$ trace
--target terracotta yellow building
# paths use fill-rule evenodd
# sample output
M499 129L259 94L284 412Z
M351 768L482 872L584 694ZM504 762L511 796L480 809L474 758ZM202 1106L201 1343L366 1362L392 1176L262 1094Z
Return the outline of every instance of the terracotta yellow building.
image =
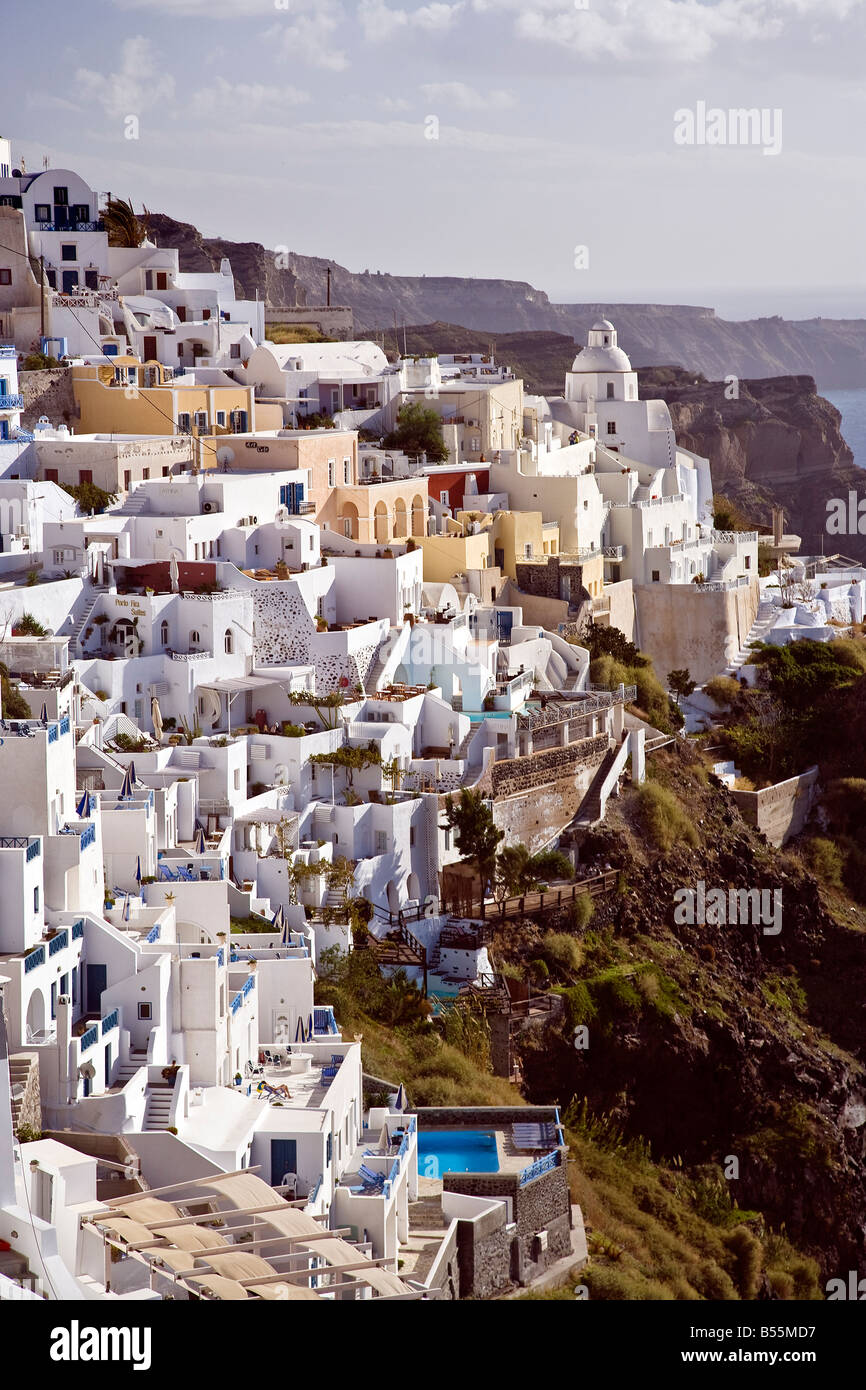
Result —
M200 467L216 467L215 450L204 442L231 433L244 434L255 431L279 428L282 422L278 408L256 405L253 388L234 384L197 383L192 374L175 376L171 370L154 361L143 364L131 356L120 356L109 361L72 367L72 385L80 414L77 427L81 433L140 435L189 435L202 441Z

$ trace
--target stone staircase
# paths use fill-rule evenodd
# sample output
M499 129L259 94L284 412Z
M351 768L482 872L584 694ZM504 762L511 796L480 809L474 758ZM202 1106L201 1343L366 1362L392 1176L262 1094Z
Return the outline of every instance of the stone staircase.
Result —
M39 1102L39 1069L38 1056L34 1053L19 1053L9 1056L9 1065L12 1094L12 1112L13 1132L18 1138L21 1124L27 1124L34 1129L41 1129L41 1112L39 1120L33 1125L30 1119L36 1120L35 1111L40 1109Z
M173 1086L162 1086L154 1084L149 1084L145 1093L145 1107L142 1125L142 1129L151 1131L158 1130L164 1131L168 1129L174 1090Z
M121 1086L125 1086L139 1070L142 1063L129 1061L121 1064L115 1070L115 1084Z
M772 601L761 601L754 622L740 648L729 665L725 667L723 674L731 676L736 675L740 666L747 663L750 659L750 643L764 639L773 622L776 606Z
M138 516L147 513L149 504L146 489L138 488L128 493L121 507L114 509L112 515L131 516Z
M572 823L573 828L580 828L592 826L602 820L601 803L601 788L620 750L618 744L606 753L593 778L575 817Z
M379 649L380 653L384 651L384 655L378 655L371 670L364 683L364 689L370 695L379 688L379 683L383 675L387 661L391 653L390 633Z

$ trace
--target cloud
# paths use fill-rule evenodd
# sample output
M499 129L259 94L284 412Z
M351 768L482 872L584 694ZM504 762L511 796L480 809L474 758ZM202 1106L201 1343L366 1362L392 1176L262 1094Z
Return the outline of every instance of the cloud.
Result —
M119 65L106 75L87 68L78 68L75 75L76 91L84 100L99 103L110 118L122 118L128 114L138 114L147 109L173 101L175 87L174 78L164 70L149 39L139 35L123 41Z
M713 0L607 0L603 7L591 0L585 10L563 0L469 0L475 13L484 17L512 14L515 37L573 50L589 63L602 61L686 63L704 60L724 44L768 43L799 35L803 42L817 42L858 14L862 14L866 0Z
M440 102L454 106L461 110L503 110L514 106L514 98L511 93L503 90L494 90L485 92L480 89L458 81L422 84L421 90L429 102Z
M264 37L277 40L282 54L294 64L299 62L331 71L343 71L349 67L349 61L344 51L334 46L334 35L345 32L346 18L342 6L334 0L291 0L291 11L267 29Z
M176 17L200 17L206 19L224 19L245 20L259 14L272 15L277 7L274 0L230 0L113 0L114 6L125 11L139 10L158 11L168 11ZM293 0L289 0L289 5L293 5Z
M275 86L258 83L232 83L219 76L210 85L195 92L191 99L189 110L192 115L208 117L219 112L243 119L258 113L279 110L282 106L302 104L310 99L310 93L288 85Z
M412 11L400 8L391 8L382 0L360 0L357 11L364 38L371 42L387 41L398 34L418 30L429 33L445 33L453 28L460 12L464 9L464 0L459 0L455 3L431 3Z

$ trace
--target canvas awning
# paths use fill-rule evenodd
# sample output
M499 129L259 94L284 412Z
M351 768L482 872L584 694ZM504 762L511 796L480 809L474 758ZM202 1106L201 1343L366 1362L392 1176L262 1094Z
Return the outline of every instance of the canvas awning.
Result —
M279 681L257 676L248 675L243 677L232 677L216 678L210 681L200 681L200 688L214 690L221 693L235 694L262 689L278 684Z

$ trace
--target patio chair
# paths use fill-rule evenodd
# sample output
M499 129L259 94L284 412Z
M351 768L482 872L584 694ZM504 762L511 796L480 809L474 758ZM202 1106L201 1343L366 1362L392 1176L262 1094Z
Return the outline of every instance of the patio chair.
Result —
M359 1175L361 1178L364 1189L374 1189L384 1187L385 1179L385 1175L380 1173L375 1172L366 1165L362 1163L359 1168Z

